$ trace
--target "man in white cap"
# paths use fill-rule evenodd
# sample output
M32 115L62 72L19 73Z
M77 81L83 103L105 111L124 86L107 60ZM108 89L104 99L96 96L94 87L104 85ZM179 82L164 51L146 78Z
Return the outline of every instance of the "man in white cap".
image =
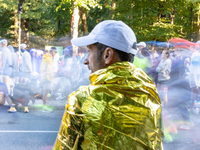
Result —
M146 43L145 42L141 42L137 44L137 46L140 52L145 46L146 48Z
M58 51L56 47L51 47L50 52L53 57L53 71L54 77L56 77L58 69L59 57Z
M23 54L27 47L28 46L24 43L23 42L20 46L21 56Z
M86 36L71 40L72 44L79 46L87 46L89 50L89 53L84 62L91 71L90 80L91 84L87 86L81 86L77 91L68 96L68 102L63 117L58 135L53 149L75 149L79 150L100 149L111 149L120 150L124 149L135 150L144 150L148 149L163 150L163 137L161 111L161 103L155 86L151 80L142 70L137 68L132 64L134 56L137 52L136 47L137 41L134 33L131 28L121 21L107 20L96 25L90 34Z
M143 59L144 57L141 53L142 49L146 47L146 43L145 42L141 42L137 44L137 47L138 51L136 55L135 56L140 59Z
M12 59L11 52L7 47L7 41L8 40L4 39L0 41L2 49L1 65L1 71L3 75L3 81L6 85L8 90L9 95L10 93L10 86L9 81L10 83L10 77L12 73Z
M21 68L22 74L22 79L26 80L25 81L25 84L27 82L30 77L30 76L32 72L32 67L31 56L28 50L24 49L23 48L24 51L22 55L22 70Z

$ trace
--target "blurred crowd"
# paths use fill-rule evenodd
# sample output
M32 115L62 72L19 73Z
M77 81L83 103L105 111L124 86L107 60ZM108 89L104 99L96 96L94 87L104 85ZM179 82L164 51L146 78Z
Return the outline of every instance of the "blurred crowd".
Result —
M173 43L173 47L161 47L147 46L145 42L138 43L138 47L139 51L134 58L134 64L145 72L152 79L156 86L162 103L163 111L163 119L165 139L168 142L174 141L170 135L178 132L178 130L176 129L189 130L194 126L193 120L191 118L192 115L199 115L200 89L200 40L194 43L189 41L177 39L175 39L179 42ZM173 121L171 116L174 115L172 112L176 112L176 116L178 113L181 123L177 124Z
M72 46L66 46L60 56L58 49L55 47L51 47L50 50L39 50L32 48L27 50L27 45L23 43L20 45L20 49L16 48L8 44L7 40L4 39L0 41L0 64L1 68L0 83L0 104L3 105L7 102L10 106L8 112L12 113L22 109L25 113L29 112L28 106L31 102L33 106L37 107L35 103L37 99L43 99L43 105L41 106L44 112L48 111L48 112L53 110L47 106L47 99L51 99L57 101L64 99L67 99L68 94L77 89L81 85L89 85L89 75L90 73L87 67L83 65L83 61L86 55L85 53L79 53L77 57L72 57Z
M56 101L63 99L67 101L67 97L71 92L77 90L82 85L90 85L89 77L90 73L88 69L84 64L84 60L88 52L80 53L75 57L71 56L73 55L72 46L68 46L63 49L63 53L60 55L56 47L51 47L50 50L37 50L33 48L27 49L27 44L21 44L20 49L11 47L5 39L0 41L0 64L1 68L0 89L0 104L4 105L6 101L10 106L9 112L15 112L22 107L27 114L29 111L28 106L30 102L34 105L37 99L43 99L43 111L52 111L47 105L46 106L48 97ZM156 85L163 107L163 119L164 127L170 127L165 129L165 134L167 135L169 131L177 132L177 127L169 118L169 111L177 107L180 112L183 124L178 127L181 129L191 129L193 125L190 115L191 113L195 114L199 114L200 88L200 42L192 43L190 41L186 48L185 43L180 41L172 46L174 47L165 47L161 44L157 47L155 45L150 45L144 42L140 42L137 44L138 52L134 58L133 64L137 67L142 69Z

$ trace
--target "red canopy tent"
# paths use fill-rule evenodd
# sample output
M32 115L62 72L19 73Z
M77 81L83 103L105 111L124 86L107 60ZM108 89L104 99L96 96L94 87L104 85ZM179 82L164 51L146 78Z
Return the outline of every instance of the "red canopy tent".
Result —
M188 49L192 51L196 51L195 48L195 47L199 45L200 44L197 45L196 43L189 41L185 39L179 38L173 38L168 41L168 42L174 45L175 49L181 48L186 49Z

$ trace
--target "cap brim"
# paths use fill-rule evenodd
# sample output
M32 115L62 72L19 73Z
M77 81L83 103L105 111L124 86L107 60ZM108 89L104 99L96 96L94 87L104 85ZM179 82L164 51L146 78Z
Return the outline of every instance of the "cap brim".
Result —
M74 39L72 39L71 42L72 44L79 47L84 47L95 43L98 42L89 36L83 36L85 37L81 37Z

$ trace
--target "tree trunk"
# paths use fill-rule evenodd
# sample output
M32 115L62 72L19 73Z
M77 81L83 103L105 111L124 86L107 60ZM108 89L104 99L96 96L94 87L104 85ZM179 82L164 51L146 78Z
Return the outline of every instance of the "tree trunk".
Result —
M28 47L29 45L29 19L21 19L21 43L26 43ZM18 2L23 4L24 2L24 0L18 0L20 1Z
M159 12L158 17L158 22L162 22L161 21L163 10L163 6L164 8L165 2L163 1L159 3L158 2L159 7L158 12Z
M191 4L191 9L190 7L191 15L191 30L190 37L190 41L193 41L193 34L194 28L193 30L194 19L193 6L192 2Z
M162 12L160 12L158 16L158 22L161 22L161 16Z
M18 39L19 37L18 32L19 20L17 12L15 13L14 14L14 42L15 44L13 45L17 46L18 44Z
M61 21L62 20L58 19L58 30L62 29L61 28Z
M73 12L71 22L71 35L72 39L77 38L78 36L78 27L80 15L79 17L79 11L78 6L76 1L74 1L73 4ZM78 47L77 47L73 45L72 44L73 48L73 57L77 56L78 52Z
M87 28L87 24L86 17L85 8L83 7L81 7L80 16L82 23L83 31L83 35L87 35L88 31Z
M29 19L26 19L25 26L25 39L26 41L25 42L29 48Z
M22 30L21 37L21 42L27 44L28 47L29 45L29 19L21 19L21 26Z
M170 22L172 26L172 28L174 24L175 12L174 8L172 8L172 12L170 14L171 22Z

